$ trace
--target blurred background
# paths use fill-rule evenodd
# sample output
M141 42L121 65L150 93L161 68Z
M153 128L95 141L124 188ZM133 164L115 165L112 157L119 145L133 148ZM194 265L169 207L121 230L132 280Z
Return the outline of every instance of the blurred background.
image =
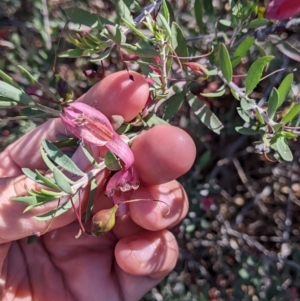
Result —
M197 146L197 158L191 171L179 179L189 195L190 205L189 213L182 223L172 230L180 245L180 257L176 268L164 281L145 296L143 301L228 301L235 300L242 301L274 300L293 301L300 300L300 234L300 201L299 164L300 152L299 143L295 141L290 146L294 155L293 162L274 162L264 155L255 153L252 136L241 136L233 128L244 123L235 110L238 104L228 90L223 97L204 99L225 126L220 135L215 134L202 125L185 102L171 123L185 129L193 138ZM63 8L78 7L111 19L115 18L114 6L107 0L0 0L0 68L11 76L30 94L37 95L42 102L48 103L47 95L24 79L17 68L18 64L26 68L46 86L55 89L53 67L56 53L73 47L62 38L58 47L60 36L64 36L69 32L86 30L70 23L62 33L67 20ZM205 54L210 45L225 41L232 35L232 29L219 23L219 19L228 19L230 6L227 0L211 0L192 1L179 0L171 1L177 21L182 27L191 49L195 49ZM299 92L299 63L287 57L270 44L262 44L266 52L276 56L273 69L285 69L262 82L256 90L256 99L266 97L270 92L270 87L278 85L287 73L294 71L295 82L289 97L293 99ZM57 58L56 69L71 86L75 97L80 96L93 84L84 77L83 70L94 69L102 73L102 68L83 59L65 59ZM18 109L0 109L0 151L44 120L7 120L2 118L18 116ZM124 65L116 52L103 62L106 75L124 69ZM220 80L210 78L195 87L203 93L214 92L222 85ZM242 75L246 73L250 65L258 55L254 52L235 69L235 75ZM299 47L299 35L295 29L287 29L280 33L293 44L295 48ZM202 26L195 3L202 5ZM150 1L136 1L144 8ZM129 68L138 70L138 64L130 63Z

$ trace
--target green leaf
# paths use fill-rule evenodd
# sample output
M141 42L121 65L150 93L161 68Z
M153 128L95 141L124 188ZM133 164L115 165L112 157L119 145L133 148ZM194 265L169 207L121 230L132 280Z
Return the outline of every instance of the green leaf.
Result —
M167 20L168 24L170 22L169 17L169 13L167 5L165 0L162 0L162 7L161 11L163 16L164 16L165 20Z
M33 171L27 168L22 168L22 172L30 179L35 182L41 185L46 186L52 188L58 189L59 188L55 183L53 179L47 177L42 175L39 171Z
M290 73L285 77L278 88L279 97L278 106L279 107L282 105L291 89L293 81L293 73Z
M100 54L99 56L93 57L89 60L92 62L97 62L101 61L109 56L111 52L111 48L108 49Z
M129 9L126 5L122 0L111 0L111 1L115 6L117 14L117 16L121 19L123 18L127 20L128 22L133 23L135 23L134 22Z
M12 200L17 202L21 202L28 205L40 205L45 203L48 202L52 201L56 199L55 197L50 197L32 196L19 196L12 199Z
M185 96L185 91L182 91L173 95L167 100L165 109L163 117L164 120L169 121L173 118L173 117L178 111L182 104Z
M70 199L69 201L61 205L56 209L50 211L45 214L39 216L35 216L34 218L39 221L46 221L59 216L67 211L72 208L72 203ZM75 203L79 198L77 192L77 194L73 196L73 203Z
M80 145L80 147L82 151L90 163L94 165L96 164L96 160L95 159L87 148L88 147L90 146L84 145L86 146Z
M53 179L43 175L37 170L35 171L37 176L43 183L43 185L53 188L58 189L59 191L59 186L56 184L55 183Z
M49 169L49 170L53 171L54 167L56 167L54 163L50 160L47 154L42 145L40 147L40 152L43 160L46 165Z
M69 8L64 10L64 11L69 18L75 23L81 24L90 27L94 28L100 25L99 24L99 23L106 24L113 24L112 22L96 14L94 14L76 7L72 7L74 8Z
M237 107L237 111L239 115L245 122L250 123L251 119L251 118L248 113L248 112L244 110L240 107Z
M265 19L257 19L250 21L246 26L246 28L250 29L254 28L255 29L259 27L266 26L270 24L272 24L269 20Z
M83 53L84 50L80 49L69 49L69 50L62 52L58 54L58 57L67 58L74 58L81 57Z
M116 171L122 169L122 165L121 165L119 160L118 159L115 155L115 154L110 151L107 151L107 152L104 159L105 164L108 169L112 171Z
M169 124L169 123L159 117L155 114L150 113L150 114L147 115L143 120L147 125L148 126L150 127L158 125L164 125Z
M171 27L171 44L176 53L179 57L186 57L189 55L186 40L182 31L182 30L178 24L174 22ZM188 60L181 59L181 62L182 60L184 62ZM186 66L183 66L183 69L186 70Z
M214 16L214 12L213 1L209 0L203 0L203 7L207 15L211 17Z
M56 167L53 170L53 174L55 181L61 190L68 194L73 194L73 191L71 186L69 182L67 177Z
M159 17L159 19L161 22L163 26L167 33L167 37L171 37L172 35L171 29L168 22L160 12Z
M243 135L257 135L259 133L258 130L251 128L247 128L240 126L239 127L235 127L235 130L239 133Z
M201 93L199 94L205 97L220 97L224 95L226 90L226 86L224 85L222 85L217 91L209 93Z
M233 27L233 23L230 21L225 19L221 19L220 21L219 19L219 23L223 25L224 26L229 27Z
M263 71L263 70L268 63L275 58L272 56L266 56L258 59L251 65L248 71L248 72L245 83L246 89L246 95L249 95L254 89L257 85L261 79Z
M175 17L174 10L172 5L169 1L165 1L168 9L169 15L169 23L172 24L174 22L176 22Z
M91 216L95 199L96 194L97 190L97 182L95 178L92 178L90 183L90 187L89 196L88 202L86 207L85 222L88 222Z
M299 114L300 110L300 103L296 104L293 108L292 106L291 110L282 118L281 123L286 124L290 122Z
M120 45L126 42L126 38L125 34L121 31L119 27L114 25L105 25L105 26L107 33L107 37L112 40L112 41L118 45Z
M256 108L256 104L255 100L251 99L250 99L243 97L241 100L240 104L242 109L246 111L251 110Z
M151 57L155 56L159 54L157 50L156 50L148 43L143 40L140 40L138 44L133 45L125 43L121 45L121 48L125 50L129 53L134 54L140 57Z
M257 109L256 107L255 111L256 117L260 124L265 124L264 118L263 117L258 107Z
M234 53L231 61L232 65L233 68L237 66L240 62L242 58L246 56L246 54L253 44L255 40L254 37L248 37L239 44Z
M71 173L79 176L83 176L85 175L77 166L72 160L53 144L47 140L43 139L42 141L42 145L51 160L59 166Z
M20 110L20 115L25 116L29 116L29 117L33 116L33 117L35 116L44 115L46 114L42 111L38 109L30 107L25 108Z
M30 105L34 105L34 103L31 97L26 94L21 90L5 82L1 81L0 82L0 98L1 100L5 100L12 101L11 104L16 104L21 105L19 104Z
M51 98L56 101L59 101L53 93L47 88L41 84L31 75L29 71L26 70L26 69L19 65L17 65L18 68L21 72L28 80L28 81L37 86L45 93Z
M220 130L224 127L223 125L217 117L211 111L205 104L205 103L190 93L189 93L187 97L188 97L188 101L190 106L194 112L197 117L199 118L202 123L215 133L220 134Z
M145 40L149 40L149 38L142 33L136 26L135 24L129 22L123 18L122 19L122 20L128 28L130 28L133 33L134 33L138 36Z
M23 92L24 92L22 88L20 87L19 86L10 76L1 70L0 71L0 78L4 79L2 80L4 81L10 85L13 86L18 89L22 91Z
M45 195L50 196L52 196L58 198L62 196L63 196L63 192L58 192L46 190L41 188L40 192L42 193L40 194L47 196Z
M267 110L268 116L270 119L273 119L274 116L278 107L278 104L279 96L278 92L276 88L273 88L270 94L268 101L268 106Z
M293 160L293 155L288 145L287 144L286 139L283 137L278 137L276 140L275 145L271 145L272 148L275 148L280 155L282 159L289 162Z
M195 0L194 6L194 10L197 26L198 24L199 33L205 34L205 27L203 21L203 12L202 1L200 0Z
M294 47L290 44L279 37L274 35L269 35L268 38L278 49L278 50L284 54L288 57L298 62L300 62L300 51L296 48Z
M219 52L219 62L221 71L223 75L227 82L231 82L232 78L232 67L230 59L229 54L225 45L223 43L220 45Z

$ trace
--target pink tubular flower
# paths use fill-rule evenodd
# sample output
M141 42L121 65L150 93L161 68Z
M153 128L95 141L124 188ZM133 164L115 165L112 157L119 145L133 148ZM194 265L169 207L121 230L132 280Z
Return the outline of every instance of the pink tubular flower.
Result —
M139 185L139 181L137 172L132 165L128 170L121 170L114 174L110 179L107 184L106 189L106 193L109 197L114 195L115 191L120 190L118 191L125 192L138 189Z
M273 0L269 5L269 6L265 15L266 19L283 20L289 18L300 12L300 1L298 0Z
M66 108L64 108L64 114L61 114L61 119L63 123L70 132L78 138L89 144L97 146L104 146L120 158L124 164L124 170L126 170L134 163L134 157L132 152L128 145L126 144L114 130L107 117L97 110L86 104L78 102L76 103L72 103Z

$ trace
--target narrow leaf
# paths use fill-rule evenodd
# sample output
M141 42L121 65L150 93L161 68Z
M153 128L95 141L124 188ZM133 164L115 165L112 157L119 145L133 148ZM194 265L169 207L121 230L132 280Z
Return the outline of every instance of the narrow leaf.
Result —
M128 22L133 23L135 23L134 22L129 9L125 3L121 0L111 0L111 2L113 2L115 6L117 14L120 19L123 18L127 20Z
M257 107L255 110L256 117L260 124L265 124L265 122L263 116L262 116L260 111Z
M282 158L284 160L289 162L293 160L293 155L288 145L287 144L286 139L283 137L279 137L276 141L275 146L276 144L276 149Z
M40 172L36 170L37 177L43 182L43 185L53 188L58 189L59 191L59 186L56 184L55 183L53 179L45 176L40 173Z
M270 119L273 119L274 116L278 107L278 104L279 96L278 92L276 88L273 88L270 94L268 101L268 106L267 110L268 116Z
M0 82L0 99L2 100L7 99L8 101L12 101L17 103L27 105L34 105L34 103L30 96L29 96L26 94L21 90L5 82L1 81Z
M226 90L226 86L224 85L222 85L217 91L209 93L201 93L199 94L205 97L220 97L224 95Z
M249 123L251 121L251 117L249 116L248 112L244 110L240 107L239 108L238 106L237 111L239 115L245 122Z
M300 110L300 103L296 104L293 108L292 106L291 110L282 118L281 123L286 124L290 122L299 114Z
M112 22L96 14L91 13L85 10L75 7L71 8L69 8L64 10L64 11L69 18L75 23L81 24L90 27L94 28L98 26L99 26L99 22L103 24L113 24Z
M265 19L256 19L251 21L247 24L246 28L250 29L253 28L255 29L259 27L266 26L270 24L272 24L269 20Z
M83 53L83 50L81 49L69 49L69 50L62 52L58 54L58 57L67 58L74 58L81 57Z
M53 144L47 140L43 139L42 141L42 145L51 160L59 166L71 173L80 176L84 176L84 174L77 166L72 160Z
M107 168L112 171L116 171L122 169L122 164L121 166L120 162L116 156L110 151L108 151L105 156L104 161Z
M240 104L241 104L241 108L246 111L251 110L256 108L256 104L255 100L246 98L242 98Z
M253 44L255 40L254 37L248 37L239 44L234 53L231 61L232 65L233 68L237 66L240 62L242 58L246 56L246 54Z
M278 49L278 50L284 54L288 57L298 62L300 62L300 51L296 48L294 47L290 44L279 37L275 35L269 35L268 38Z
M106 58L110 55L111 51L111 48L108 49L100 54L99 56L93 57L89 60L92 62L99 62Z
M257 135L258 133L259 132L255 129L242 127L240 126L241 127L236 127L235 130L239 133L243 135Z
M42 221L44 221L51 220L52 218L57 217L64 213L70 209L72 208L72 203L70 199L69 201L61 205L56 209L52 210L49 212L45 214L38 216L33 217L37 220ZM73 198L73 203L74 203L79 199L78 194L75 194Z
M205 33L205 27L203 21L203 12L202 1L200 0L195 0L194 6L194 10L197 26L198 24L199 33Z
M279 107L282 105L291 89L293 81L293 73L290 73L285 77L278 88L279 97L278 106Z
M262 76L263 70L268 63L275 57L271 56L264 56L266 57L262 57L255 61L249 68L245 83L246 89L246 95L248 95L252 92L259 82Z
M218 134L220 134L220 130L224 127L223 125L217 117L211 111L205 104L205 103L190 93L188 95L188 101L190 106L194 112L196 116L200 119L201 122L211 130Z
M73 191L71 186L65 175L56 167L53 170L53 175L56 182L61 190L68 194L73 194Z
M182 91L173 95L167 100L165 109L163 117L164 120L169 121L170 121L177 112L179 109L184 99L185 95L185 91Z
M219 54L219 58L220 68L223 75L227 82L231 82L232 78L232 67L230 59L229 54L225 45L223 43L220 45Z
M168 22L161 13L160 15L159 13L159 18L162 24L168 35L168 37L171 37L172 36L171 29Z

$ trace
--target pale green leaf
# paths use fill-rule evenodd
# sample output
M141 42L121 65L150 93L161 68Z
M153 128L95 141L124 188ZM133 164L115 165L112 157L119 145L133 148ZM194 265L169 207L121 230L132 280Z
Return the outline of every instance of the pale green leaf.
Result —
M11 104L15 104L22 105L22 104L27 105L34 105L34 103L31 97L26 94L21 90L3 81L0 81L0 100L3 100L12 101Z
M279 97L278 106L279 107L282 105L286 98L292 87L293 79L293 73L290 73L285 77L278 88Z
M42 145L44 149L47 153L49 157L54 163L63 168L67 171L73 174L80 176L84 176L84 174L70 158L66 155L58 148L53 144L47 140L43 139L42 141Z
M73 191L71 186L69 182L67 177L56 167L53 170L53 174L55 181L61 190L68 194L73 194Z
M221 71L223 75L227 82L231 82L232 78L232 67L228 51L225 45L223 43L220 45L219 54L219 62Z
M270 61L274 59L274 57L272 56L266 56L258 59L251 65L248 71L248 72L245 83L246 89L246 95L248 95L252 92L259 82L260 81L262 76L263 70Z
M273 88L270 94L268 101L268 106L267 110L268 116L270 119L273 119L274 116L278 107L278 104L279 96L278 92L276 88Z
M300 109L300 103L296 104L293 108L292 106L291 110L282 118L281 123L286 124L290 122L298 115L299 115Z
M255 41L254 37L248 37L239 44L234 53L231 61L232 65L233 68L237 66L240 62L243 57L245 57L249 49L250 49L254 42Z
M190 93L188 95L188 101L190 106L194 112L196 116L200 119L201 122L211 130L218 134L220 134L220 130L224 127L223 125L217 117L217 116L213 114L211 110L206 106L204 102L199 99L195 96Z

